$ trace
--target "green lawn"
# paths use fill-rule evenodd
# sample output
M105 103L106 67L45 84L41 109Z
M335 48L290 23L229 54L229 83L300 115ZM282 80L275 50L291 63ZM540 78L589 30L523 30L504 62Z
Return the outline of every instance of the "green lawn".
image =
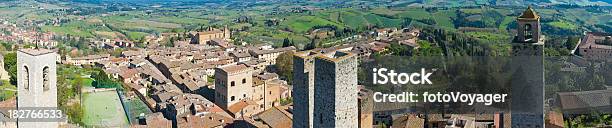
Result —
M16 86L10 84L9 81L5 80L2 80L2 85L0 85L0 101L14 97L16 94L17 93L13 90L16 90Z
M124 127L128 126L128 123L126 115L116 91L103 91L105 92L85 93L84 95L82 103L85 112L83 120L84 124L89 127Z
M515 19L514 17L506 16L502 22L500 24L498 29L501 31L506 31L506 28L508 28L508 25L514 21Z
M555 27L563 29L570 30L577 29L578 27L574 24L569 22L563 21L556 21L554 22L550 22L546 24L553 26L554 27Z
M506 40L510 39L510 36L502 34L499 34L487 32L466 32L466 34L476 38L487 40L493 40L495 41Z
M146 115L152 113L143 101L142 101L138 98L132 98L134 99L130 99L126 100L125 105L126 103L129 109L129 116L133 122L133 123L138 121L135 120L137 120L141 113L142 114Z
M312 16L297 16L295 17L289 17L287 21L283 22L283 25L285 25L295 32L302 33L306 32L313 27L319 25L323 26L324 25L334 25L340 27L341 27L341 25L323 18Z
M420 9L409 9L403 12L398 14L398 16L405 18L410 18L419 20L422 19L426 19L431 17L430 13L424 10L419 8Z
M92 83L93 83L94 80L90 78L84 78L83 82L82 83L83 86L86 87L93 87Z
M433 14L433 18L440 27L451 28L449 29L454 29L455 27L453 23L451 18L456 18L456 15L454 11L441 11Z

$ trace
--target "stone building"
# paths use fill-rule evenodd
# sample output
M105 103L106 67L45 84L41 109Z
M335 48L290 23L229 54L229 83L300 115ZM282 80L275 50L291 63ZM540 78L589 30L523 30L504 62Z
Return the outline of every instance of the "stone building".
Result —
M1 66L0 67L0 80L9 80L10 78L9 74L8 73L4 67L3 64L4 66L4 56L2 55L0 55L0 65L3 65Z
M17 52L17 63L18 67L17 72L18 82L17 91L18 89L17 98L18 96L17 105L17 109L22 110L30 110L34 107L41 108L41 107L50 108L57 108L57 92L56 83L57 79L56 72L56 53L50 50L44 49L22 49ZM18 127L48 127L46 128L58 127L58 122L18 122Z
M612 34L610 33L603 33L589 32L582 38L578 45L578 47L576 51L576 54L580 55L587 59L594 60L609 60L612 56Z
M266 61L267 65L272 65L276 64L276 58L280 57L278 56L286 52L295 52L296 50L296 48L292 46L289 47L287 47L272 49L268 49L258 48L250 49L249 52L253 58Z
M293 124L292 124L294 128L313 128L313 121L314 95L314 57L319 54L315 52L305 51L302 52L298 52L294 54L293 65L294 72L293 75L293 95L294 101Z
M102 54L100 55L90 55L82 57L74 57L66 56L66 64L77 65L75 66L88 65L93 65L96 63L103 62L101 61L106 61L110 60L111 57L110 54Z
M207 31L199 32L195 34L194 42L196 42L199 44L205 44L214 39L217 39L230 40L231 36L231 32L227 26L225 26L223 30L219 30L211 27L209 27Z
M359 111L359 118L358 122L359 124L359 128L370 128L374 124L373 117L373 112L374 102L372 98L373 91L369 90L362 86L358 86L359 90L358 96L359 95L358 101L359 105L358 109Z
M309 51L298 52L294 54L294 70L293 91L292 95L294 99L293 128L334 127L354 127L367 126L359 123L372 122L366 118L361 118L359 109L364 107L359 105L359 89L357 83L357 67L358 63L356 54L339 50L322 53Z
M215 103L224 109L228 109L232 105L240 101L241 100L250 98L252 95L252 88L253 79L252 75L253 69L242 64L236 65L230 65L218 68L215 71Z
M540 18L532 8L528 7L517 19L518 25L518 32L512 44L512 65L513 76L511 81L513 101L518 101L511 103L512 109L511 127L543 127L543 109L544 71L544 48L545 36L541 34L540 27Z
M529 6L523 13L522 15L517 18L518 28L518 32L513 41L512 46L512 52L513 56L543 56L543 51L545 39L545 36L541 34L540 20L540 16Z
M313 127L358 127L358 102L357 69L358 61L353 53L336 51L323 54L316 57L314 61L315 65L314 66L315 73L314 74L314 95L313 122Z

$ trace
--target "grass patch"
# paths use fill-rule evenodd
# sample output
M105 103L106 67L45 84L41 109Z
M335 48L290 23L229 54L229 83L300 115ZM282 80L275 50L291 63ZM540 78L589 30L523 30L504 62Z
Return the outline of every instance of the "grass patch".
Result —
M451 11L441 11L433 14L434 17L433 18L436 22L438 26L447 28L454 29L455 27L453 23L451 18L456 18L456 16L455 12Z
M466 34L473 37L485 40L498 41L503 40L507 40L511 37L510 36L502 34L499 34L487 32L468 32L464 33Z
M124 127L128 126L128 123L126 115L116 91L104 91L102 92L85 93L83 99L83 108L85 111L83 121L86 126L97 127Z
M419 20L422 19L426 19L430 17L431 17L430 13L422 9L409 9L404 12L398 14L399 17L406 18L410 18Z
M514 17L506 16L502 22L500 24L498 29L501 31L506 31L506 28L507 30L509 24L513 22L515 19Z
M141 114L147 115L151 113L152 113L149 109L144 102L137 98L133 98L135 99L130 99L126 100L125 105L126 103L127 107L129 110L128 112L130 120L134 121L135 122Z
M0 86L0 101L4 101L5 99L9 99L16 96L16 91L13 91L17 89L16 86L10 84L9 81L5 80L2 80L2 82Z
M341 25L323 18L312 16L294 16L296 17L287 18L288 20L282 23L288 27L295 32L302 33L304 33L311 29L311 28L315 26L332 25L338 26L340 29Z
M575 24L565 21L553 21L555 22L550 22L546 24L553 26L554 27L555 27L563 29L570 30L576 29L578 28Z

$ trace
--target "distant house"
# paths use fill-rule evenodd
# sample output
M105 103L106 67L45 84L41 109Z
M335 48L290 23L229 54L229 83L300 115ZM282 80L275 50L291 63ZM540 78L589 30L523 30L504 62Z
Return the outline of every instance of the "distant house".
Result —
M589 32L582 38L578 45L577 49L575 50L575 54L582 56L587 59L594 60L610 60L611 57L612 59L612 34L610 33L601 33Z
M77 57L73 58L69 56L66 56L66 63L68 64L80 66L83 65L93 65L98 62L105 61L109 60L110 58L110 54L103 54L101 55L90 55L82 57Z
M296 48L292 46L288 47L280 48L278 48L271 50L257 49L253 49L249 50L250 55L258 59L264 60L268 62L269 66L270 65L276 64L276 58L282 53L291 51L295 52Z
M191 39L193 39L192 42L199 44L205 44L214 39L229 40L231 37L231 33L228 27L226 25L223 30L220 30L210 27L205 31L195 33L194 38Z
M561 92L557 93L557 96L555 104L560 107L564 114L582 114L595 112L604 113L612 113L612 90L608 89L606 90L580 91L581 92Z

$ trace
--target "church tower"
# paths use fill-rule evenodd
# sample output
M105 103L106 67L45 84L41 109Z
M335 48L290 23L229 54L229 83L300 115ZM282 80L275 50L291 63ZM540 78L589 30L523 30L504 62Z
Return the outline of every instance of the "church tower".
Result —
M522 15L517 18L518 25L517 28L517 33L512 44L513 48L513 56L543 56L543 52L544 46L545 36L541 34L540 16L529 6L523 13Z
M226 24L224 27L223 33L224 31L224 39L227 40L231 39L231 32Z
M528 7L517 19L518 24L517 29L517 34L512 43L512 56L511 61L512 65L511 92L512 97L511 108L511 127L543 127L544 119L543 113L544 95L544 48L545 36L541 35L540 22L540 18L532 8Z
M22 49L17 52L17 67L18 65L17 74L17 110L24 110L43 109L48 110L57 109L57 92L56 83L57 79L56 72L56 53L50 50L44 49ZM40 127L51 128L58 127L58 122L46 121L18 121L18 127L28 128L33 127Z

